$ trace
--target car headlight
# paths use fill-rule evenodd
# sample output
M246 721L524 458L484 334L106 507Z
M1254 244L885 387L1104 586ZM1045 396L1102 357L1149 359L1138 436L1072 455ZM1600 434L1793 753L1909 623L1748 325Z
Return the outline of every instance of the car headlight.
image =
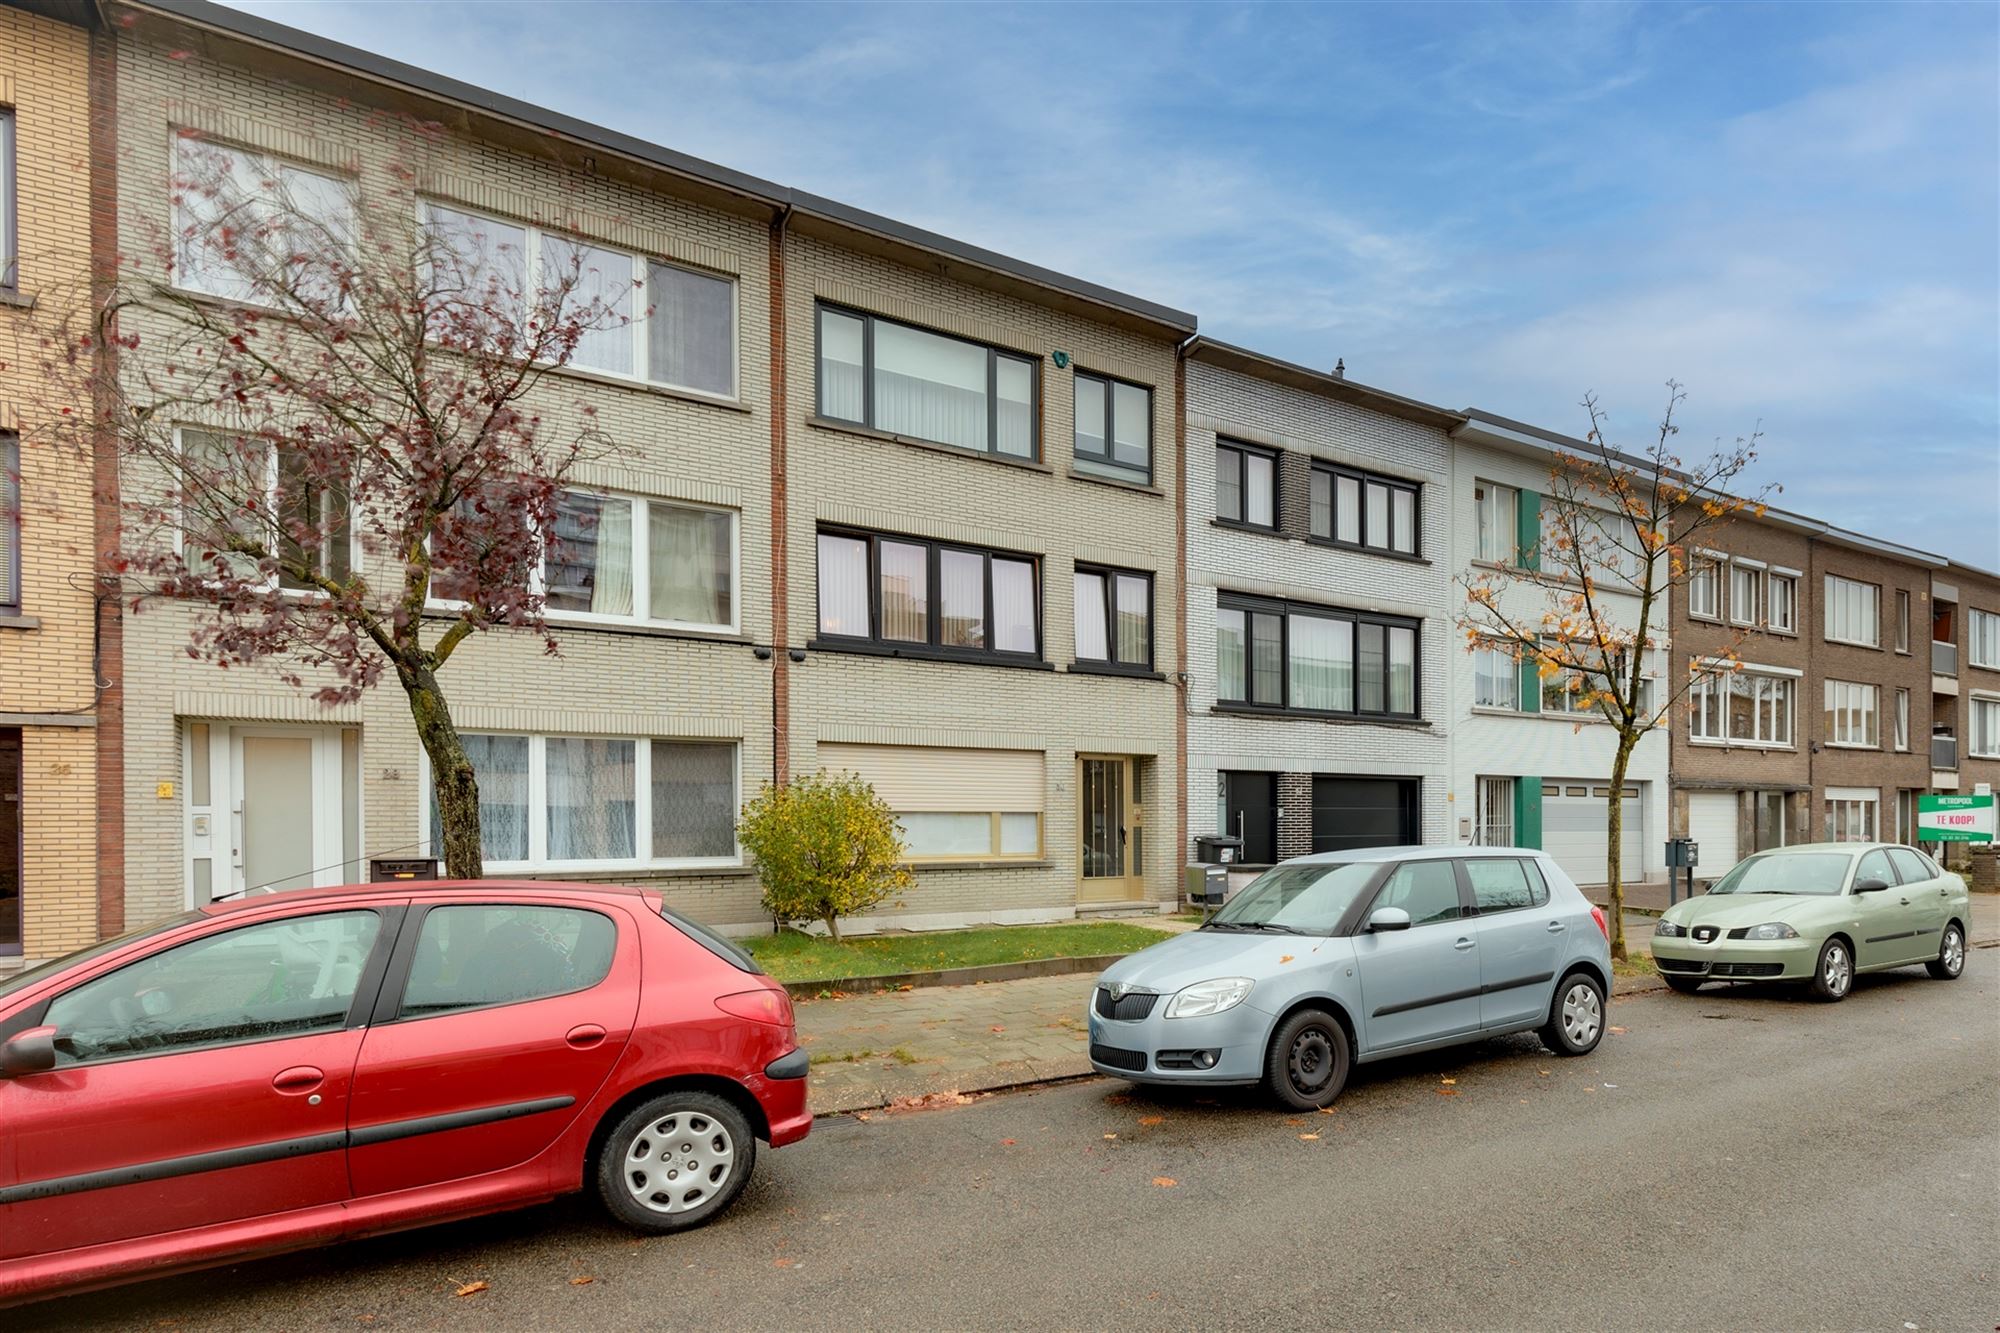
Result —
M1248 978L1219 978L1205 981L1186 987L1174 995L1167 1006L1164 1017L1169 1019L1212 1015L1229 1009L1241 1002L1251 991L1254 982Z
M1768 922L1750 928L1743 937L1749 940L1777 940L1798 938L1798 932L1788 924L1781 922Z
M1675 937L1685 935L1686 931L1681 925L1661 918L1657 923L1654 934L1660 936Z

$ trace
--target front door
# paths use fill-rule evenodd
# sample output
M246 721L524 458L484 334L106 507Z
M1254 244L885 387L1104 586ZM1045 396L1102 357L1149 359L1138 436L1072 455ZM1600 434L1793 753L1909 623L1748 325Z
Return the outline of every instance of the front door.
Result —
M1081 854L1079 901L1094 902L1132 901L1143 897L1143 803L1138 760L1122 757L1082 756L1079 760Z
M190 721L184 728L184 828L188 901L195 906L232 893L336 886L363 878L359 858L359 731L354 729Z
M1220 831L1225 835L1242 839L1241 864L1268 865L1278 862L1276 846L1277 774L1268 772L1226 772L1221 775Z

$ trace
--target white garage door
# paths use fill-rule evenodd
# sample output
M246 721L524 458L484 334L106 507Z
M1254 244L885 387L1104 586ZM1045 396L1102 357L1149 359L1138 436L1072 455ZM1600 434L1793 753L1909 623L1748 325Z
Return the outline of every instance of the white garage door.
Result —
M1694 872L1696 879L1708 881L1720 878L1737 862L1739 807L1738 793L1732 792L1693 792L1689 794L1688 817L1689 836L1698 846L1699 863Z
M1542 845L1577 885L1601 885L1606 881L1609 784L1584 780L1544 780L1542 809L1543 829ZM1627 884L1641 879L1643 835L1639 786L1628 784L1622 810L1621 879Z

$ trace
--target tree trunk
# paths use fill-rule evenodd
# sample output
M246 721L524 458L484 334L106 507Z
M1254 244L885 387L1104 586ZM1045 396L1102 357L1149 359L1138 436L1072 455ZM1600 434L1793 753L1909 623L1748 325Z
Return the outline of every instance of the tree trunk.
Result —
M829 914L822 917L824 923L827 927L832 942L836 944L842 943L836 914Z
M1621 875L1623 787L1634 742L1629 736L1621 734L1612 767L1608 817L1607 912L1611 953L1614 960L1624 960L1628 957L1623 924L1623 888Z
M477 781L437 679L428 668L398 669L398 675L407 695L418 736L429 760L442 835L441 850L447 876L453 879L476 879L484 877Z

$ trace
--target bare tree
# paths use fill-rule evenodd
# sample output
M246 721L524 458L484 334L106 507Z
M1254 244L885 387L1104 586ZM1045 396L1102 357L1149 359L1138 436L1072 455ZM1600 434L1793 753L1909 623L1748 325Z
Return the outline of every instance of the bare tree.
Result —
M1676 413L1686 396L1681 384L1671 381L1656 436L1638 453L1616 449L1607 440L1605 414L1595 394L1582 400L1590 422L1584 449L1559 451L1551 467L1548 493L1541 498L1539 541L1526 542L1502 568L1475 570L1459 578L1467 599L1459 621L1471 648L1498 648L1537 676L1545 694L1566 698L1570 712L1593 713L1616 730L1608 799L1607 889L1613 957L1626 958L1620 850L1623 828L1622 796L1631 756L1642 739L1661 724L1701 674L1739 669L1740 632L1725 647L1662 675L1648 665L1667 640L1667 608L1700 573L1699 544L1746 510L1762 515L1771 486L1747 498L1730 492L1756 458L1759 433L1750 434L1690 465L1674 451Z
M583 247L554 244L523 254L517 231L423 203L414 190L428 129L407 125L410 158L363 178L310 172L183 133L177 142L172 226L154 225L85 299L47 303L44 348L54 392L94 410L57 420L75 447L114 451L121 475L122 533L113 565L134 612L166 597L198 609L186 652L223 667L262 662L327 706L355 700L387 671L403 689L432 773L448 873L473 878L482 872L478 786L438 675L470 635L500 626L540 635L552 655L537 575L565 481L580 460L610 449L587 407L544 384L594 332L618 326L629 280L595 272Z

